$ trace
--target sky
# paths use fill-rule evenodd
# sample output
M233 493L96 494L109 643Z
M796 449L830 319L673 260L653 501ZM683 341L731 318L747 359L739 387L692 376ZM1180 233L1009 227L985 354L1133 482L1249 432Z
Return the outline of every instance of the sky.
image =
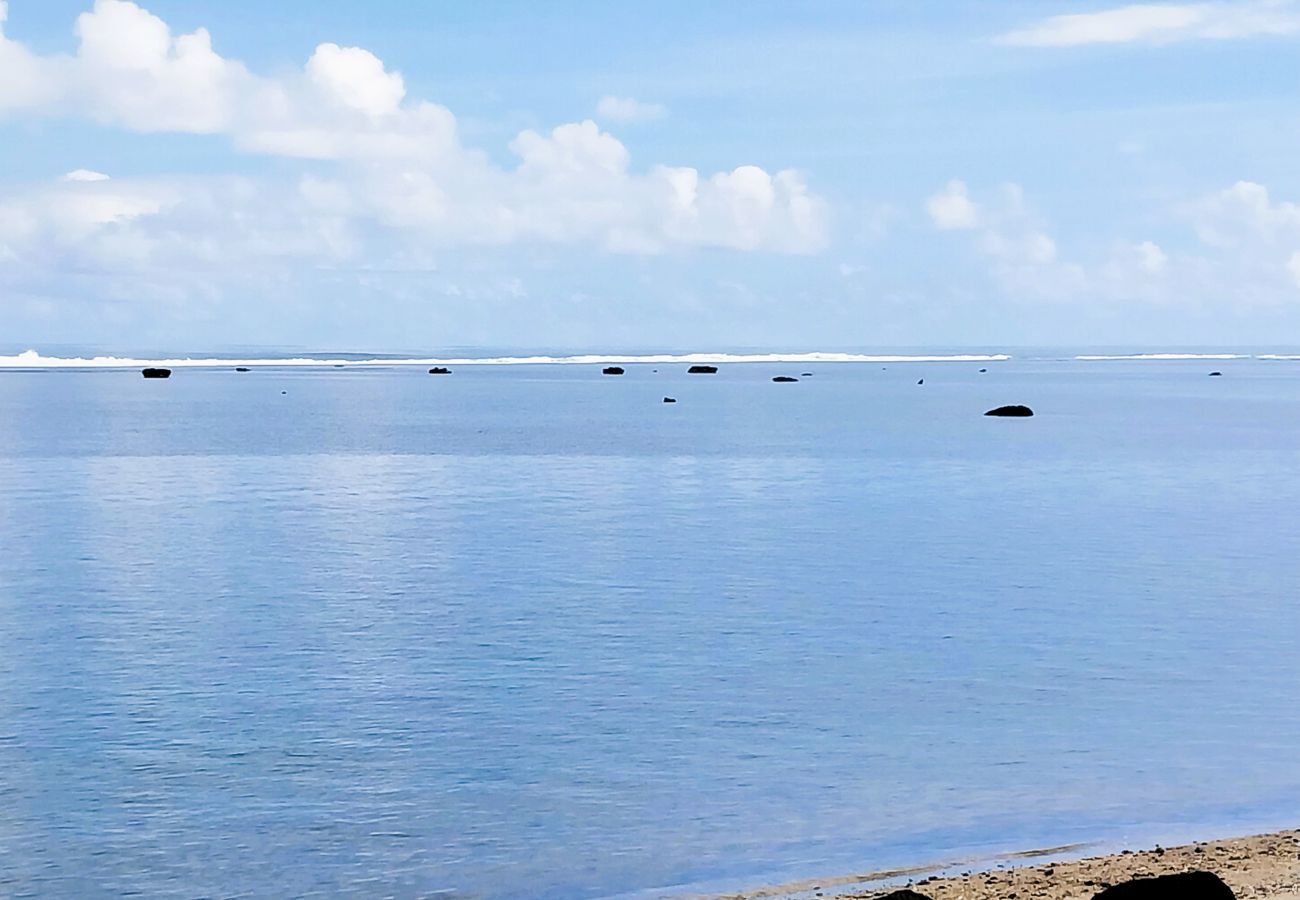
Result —
M836 0L639 3L367 0L0 0L0 350L69 345L124 352L270 346L403 352L466 348L553 350L675 350L1063 346L1272 346L1300 344L1300 0L1235 0L1127 5L1083 0Z

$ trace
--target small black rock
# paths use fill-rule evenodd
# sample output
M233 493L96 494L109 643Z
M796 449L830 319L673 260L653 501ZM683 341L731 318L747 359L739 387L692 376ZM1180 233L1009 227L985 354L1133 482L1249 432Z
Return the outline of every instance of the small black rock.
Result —
M604 367L601 374L606 375L623 375L625 370L621 367L616 366Z
M809 372L803 372L805 373L801 373L801 377L813 377L813 373Z
M718 371L718 367L710 365L693 365L688 368L687 373L690 374L716 374Z
M444 375L451 374L451 370L445 367L436 366L428 369L428 374L435 375Z
M919 380L918 379L917 385L922 385L924 384L924 380L923 378Z
M986 373L988 369L984 368L980 368L979 371L981 373Z
M771 381L778 383L793 383L798 381L798 378L787 376L774 376Z
M1022 405L1009 405L996 408L988 411L984 414L985 416L1008 417L1031 417L1035 414L1029 407Z
M172 373L171 369L165 368L147 367L142 370L142 376L147 379L165 379L170 377Z
M1196 871L1149 878L1141 878L1111 886L1094 895L1093 900L1235 900L1235 894L1219 877L1210 872Z
M876 900L932 900L928 896L909 889L903 889L894 891L876 898Z
M343 368L344 364L340 363L338 364L334 364L333 367L336 368Z
M1217 377L1222 376L1222 372L1216 371L1214 371L1209 373L1210 378L1211 377Z
M667 404L671 403L675 403L678 401L674 398L670 397L664 397L662 402Z
M241 372L245 373L250 371L249 367L244 367L236 367L235 370L237 372Z

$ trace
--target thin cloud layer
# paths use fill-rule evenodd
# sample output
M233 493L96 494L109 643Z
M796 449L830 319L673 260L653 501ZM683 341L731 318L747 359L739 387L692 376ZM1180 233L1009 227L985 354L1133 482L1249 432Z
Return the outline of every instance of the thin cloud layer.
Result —
M1300 32L1300 11L1291 0L1245 0L1241 2L1212 2L1181 4L1135 4L1095 12L1057 15L1002 35L995 40L1004 45L1042 48L1135 43L1166 44L1180 41L1214 39L1219 40L1244 38L1261 35L1282 35Z
M596 116L603 121L620 122L641 122L658 120L667 116L668 110L663 104L639 101L633 98L610 96L606 95L597 103Z

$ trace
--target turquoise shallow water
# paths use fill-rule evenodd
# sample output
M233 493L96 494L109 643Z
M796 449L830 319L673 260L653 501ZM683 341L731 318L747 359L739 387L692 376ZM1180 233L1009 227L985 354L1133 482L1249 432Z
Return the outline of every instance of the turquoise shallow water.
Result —
M631 365L623 378L601 378L598 366L478 366L433 379L418 368L179 370L169 381L145 382L133 371L0 371L0 894L60 896L340 895L575 897L748 885L948 857L975 848L1009 848L1166 830L1293 822L1300 800L1300 609L1300 478L1300 362L1015 360L986 363L731 364L714 377L685 376L682 365ZM1040 414L1029 420L988 420L979 413L1001 403L1030 403ZM800 384L772 385L771 375L812 371Z

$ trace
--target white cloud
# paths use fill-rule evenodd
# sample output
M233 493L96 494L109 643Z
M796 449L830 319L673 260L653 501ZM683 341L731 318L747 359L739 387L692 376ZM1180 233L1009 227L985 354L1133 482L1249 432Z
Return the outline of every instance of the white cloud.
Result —
M1164 271L1168 262L1168 257L1158 245L1148 240L1140 243L1134 247L1140 268L1147 273L1156 274Z
M283 209L258 200L228 196L196 179L169 183L179 195L167 209L128 206L116 217L107 195L77 198L93 228L64 230L87 237L106 225L150 239L154 227L173 229L162 243L179 249L191 236L206 255L234 215L271 217L283 237L286 209L300 213L303 238L290 245L355 253L360 229L397 244L501 244L519 241L590 243L616 252L657 253L694 245L802 254L819 249L826 241L827 208L797 173L743 166L709 175L687 167L654 166L635 172L626 146L592 121L563 124L546 133L523 131L509 144L519 164L503 167L460 140L455 116L442 105L408 97L402 77L367 50L323 42L300 70L268 78L218 54L206 29L175 35L165 22L130 0L99 0L77 20L78 49L72 56L38 55L0 33L0 115L75 116L139 132L215 133L247 152L332 162L334 166L301 182ZM613 118L642 118L664 112L658 105L607 97L600 106ZM246 247L242 234L223 236L234 247ZM84 186L94 176L74 173L68 179ZM21 216L24 220L34 212L24 201ZM280 191L266 187L261 196L279 196Z
M1250 284L1252 293L1268 296L1278 278L1285 278L1289 288L1296 279L1300 254L1300 203L1273 199L1267 187L1254 182L1240 181L1229 187L1185 205L1182 210L1217 268L1234 272L1238 284Z
M1290 241L1300 236L1300 205L1293 202L1273 202L1266 187L1257 183L1240 181L1230 187L1190 204L1186 209L1198 236L1206 244L1218 247L1236 247L1244 245L1273 245L1280 241Z
M307 77L329 100L372 117L395 114L405 94L404 82L400 74L386 72L383 62L367 50L354 47L344 48L332 43L325 43L318 46L306 66Z
M625 123L652 121L667 117L668 109L663 104L643 102L632 98L611 96L607 95L601 98L596 107L596 116L605 121Z
M1287 269L1296 286L1300 288L1300 250L1291 255L1287 262Z
M1240 0L1240 2L1162 3L1135 4L1095 12L1057 15L1002 35L995 40L1006 45L1032 47L1063 47L1096 44L1146 43L1163 44L1196 39L1232 39L1263 35L1293 34L1300 31L1300 12L1292 0Z
M967 187L962 181L954 179L948 183L944 190L930 197L926 203L926 209L934 225L941 230L961 230L975 228L979 221L979 210L970 198Z
M78 169L69 172L62 176L62 180L66 182L100 182L110 180L110 176L103 173L85 169Z

